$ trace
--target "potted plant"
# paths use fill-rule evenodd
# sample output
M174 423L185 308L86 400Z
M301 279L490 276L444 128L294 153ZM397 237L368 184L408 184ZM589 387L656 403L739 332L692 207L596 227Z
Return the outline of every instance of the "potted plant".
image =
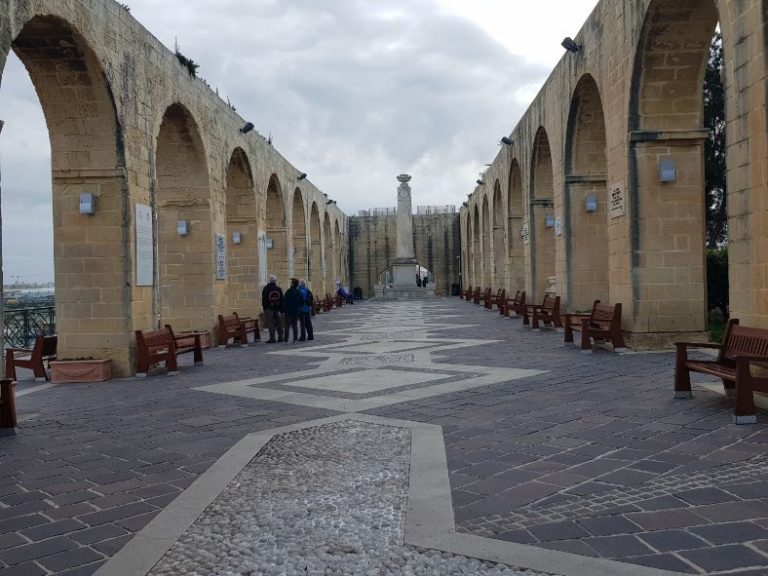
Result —
M103 359L81 358L82 359L62 360L53 361L50 363L51 371L51 382L56 383L63 383L102 382L110 379L112 375L112 359Z

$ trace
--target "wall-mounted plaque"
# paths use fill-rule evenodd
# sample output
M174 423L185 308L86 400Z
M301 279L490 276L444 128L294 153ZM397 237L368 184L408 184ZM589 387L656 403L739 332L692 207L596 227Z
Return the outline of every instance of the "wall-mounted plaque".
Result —
M224 280L227 276L227 265L226 242L225 236L220 234L215 234L216 254L216 276L218 280Z
M625 186L623 182L611 187L609 197L609 214L612 219L624 216L626 213L626 199Z
M152 286L154 283L154 252L153 229L153 221L152 210L150 206L139 204L135 204L135 211L136 256L136 286Z

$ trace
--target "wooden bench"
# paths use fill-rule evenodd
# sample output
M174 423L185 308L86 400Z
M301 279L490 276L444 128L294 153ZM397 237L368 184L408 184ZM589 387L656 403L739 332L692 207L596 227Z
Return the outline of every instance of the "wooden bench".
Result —
M313 316L324 311L324 304L315 294L313 302L311 313Z
M11 379L8 378L0 380L0 435L7 434L12 434L17 425L15 402L15 382Z
M334 298L328 293L327 292L325 298L324 303L324 307L325 311L331 311L333 308Z
M460 299L463 300L469 300L473 294L473 290L471 286L468 287L468 288L460 292Z
M490 291L486 294L484 301L484 308L488 310L492 310L494 305L496 305L505 298L505 289L498 289L494 296Z
M487 298L490 297L491 292L491 288L486 288L481 295L480 289L477 289L474 300L474 304L478 305L482 303L484 304Z
M676 342L675 391L675 398L692 398L690 372L698 372L721 378L727 397L735 397L735 406L733 420L735 424L753 424L757 422L753 392L768 392L768 378L752 374L751 365L756 364L763 368L768 367L768 330L756 328L740 326L738 319L732 319L728 324L722 344L711 344L684 342ZM688 359L689 348L705 348L718 350L717 359L711 360Z
M202 338L207 332L187 332L175 334L170 326L166 324L165 328L152 331L135 331L137 344L137 377L146 377L152 365L164 362L170 376L178 373L177 356L189 352L194 353L194 364L203 364L202 345Z
M518 290L516 293L514 298L506 298L504 306L504 316L509 317L513 311L516 317L524 316L526 308L526 292Z
M612 345L615 352L626 348L621 329L622 304L617 302L614 306L602 304L596 299L590 314L565 314L565 343L574 343L573 330L581 330L581 353L592 353L592 339L596 340L609 341Z
M478 287L476 287L469 301L474 304L479 304L481 297L481 289Z
M49 369L51 361L56 360L57 342L57 336L38 336L35 341L34 348L6 348L5 378L13 380L17 380L16 371L17 367L27 368L32 370L36 381L47 381L48 377L45 365L47 361Z
M563 326L560 311L560 296L553 297L546 293L542 305L526 305L522 323L527 326L530 322L533 330L540 330L540 323L556 328L562 328Z
M231 339L236 343L243 347L248 347L248 334L253 332L255 341L260 339L260 330L258 320L248 317L240 318L237 313L228 316L218 315L218 333L219 347L226 347Z
M344 299L341 294L336 293L338 294L335 297L335 304L336 308L342 308L344 303Z

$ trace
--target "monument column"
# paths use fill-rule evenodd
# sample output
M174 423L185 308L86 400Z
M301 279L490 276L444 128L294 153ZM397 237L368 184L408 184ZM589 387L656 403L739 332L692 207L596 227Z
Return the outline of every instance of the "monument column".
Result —
M406 174L401 174L397 178L400 183L398 190L398 200L396 220L397 230L397 237L396 258L393 267L393 285L400 286L416 287L416 263L414 248L412 213L411 188L408 183L412 177Z

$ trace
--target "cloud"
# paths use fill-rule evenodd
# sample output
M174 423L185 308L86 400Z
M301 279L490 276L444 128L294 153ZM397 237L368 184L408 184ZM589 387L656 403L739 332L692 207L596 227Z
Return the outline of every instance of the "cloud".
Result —
M395 205L396 174L411 172L415 204L462 204L484 166L496 155L499 137L509 133L550 70L543 63L516 56L475 23L444 8L438 0L390 0L373 3L367 0L215 0L179 1L130 0L131 13L172 50L177 38L182 52L200 64L199 73L265 135L272 133L275 147L349 215L370 207ZM23 72L11 63L4 74L0 102L0 117L13 118L0 140L3 163L3 210L10 219L27 222L36 237L44 236L23 207L51 203L47 135L37 101ZM4 254L33 250L28 245L10 237L6 219ZM50 250L41 257L51 262ZM25 127L19 133L12 123ZM47 238L52 236L49 219Z

